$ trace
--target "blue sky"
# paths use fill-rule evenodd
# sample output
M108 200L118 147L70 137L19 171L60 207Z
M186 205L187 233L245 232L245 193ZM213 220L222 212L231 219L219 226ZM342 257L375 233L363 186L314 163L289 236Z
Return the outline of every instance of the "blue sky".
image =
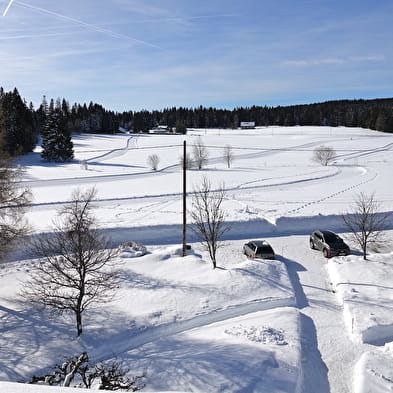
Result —
M308 103L339 99L393 97L393 1L389 0L109 0L68 0L64 1L32 0L0 0L1 14L9 7L7 13L0 17L0 85L7 90L17 87L22 96L38 106L44 94L49 98L65 97L70 103L97 102L115 111L149 109L160 109L173 106L195 107L200 105L227 108L239 106L264 105L272 106Z

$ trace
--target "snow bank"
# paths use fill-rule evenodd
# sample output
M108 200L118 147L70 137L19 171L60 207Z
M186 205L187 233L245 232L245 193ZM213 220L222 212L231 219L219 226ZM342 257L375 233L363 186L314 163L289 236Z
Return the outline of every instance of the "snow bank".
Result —
M363 354L357 363L354 372L354 393L384 393L393 391L393 371L392 364L393 360L392 353L380 351L367 352Z
M150 254L137 258L123 259L122 274L125 279L122 287L118 293L118 301L114 305L128 314L137 326L152 326L187 320L194 317L250 304L264 309L280 306L291 306L295 304L295 295L284 263L277 260L248 260L242 255L240 249L235 260L222 261L217 269L213 269L211 263L192 251L185 257L181 257L181 248L177 246L154 249Z
M391 284L391 274L393 263L393 253L386 254L371 254L365 262L361 256L353 256L334 258L329 261L328 268L331 280L339 298L343 305L346 324L355 341L377 345L381 345L393 340L393 288Z
M21 384L23 383L4 382L0 381L0 389L1 393L75 393L92 392L88 389L84 389L65 387L59 387L55 386L55 387L41 385Z
M26 384L10 382L6 382L0 381L0 389L1 393L82 393L93 392L89 389L87 389L64 387L53 386L35 385ZM147 393L150 391L145 389L142 392ZM160 393L171 393L169 392L161 391ZM177 391L176 393L185 393L183 392Z

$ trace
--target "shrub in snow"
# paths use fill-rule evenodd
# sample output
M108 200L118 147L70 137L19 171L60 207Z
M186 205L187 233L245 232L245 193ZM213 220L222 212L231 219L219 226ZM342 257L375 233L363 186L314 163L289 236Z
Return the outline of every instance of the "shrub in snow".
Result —
M207 149L203 143L201 137L199 137L193 147L193 155L194 161L196 165L199 170L203 168L203 167L207 165L208 159L209 154Z
M120 248L121 252L120 257L124 258L137 257L145 255L147 251L146 247L141 243L132 241L128 241L120 246Z
M193 168L193 165L194 163L190 154L188 153L186 153L185 160L183 156L182 155L179 159L179 163L183 169L184 165L185 167L185 169L189 170Z
M239 325L225 330L225 333L232 336L244 337L250 341L255 342L266 344L287 345L285 339L283 330L269 327L261 326L263 327L250 326L246 327L242 325Z
M147 160L148 161L148 165L150 166L152 170L156 170L158 169L158 165L160 161L160 159L158 155L157 154L153 154L149 156Z
M115 359L111 361L94 364L89 363L88 353L84 352L78 356L65 358L62 364L58 364L53 368L53 372L42 376L33 376L29 382L31 384L39 383L54 386L70 387L70 386L87 388L97 390L108 390L113 391L117 390L136 391L142 390L146 385L143 381L146 376L146 372L136 376L131 377L127 377L129 369L124 367L124 363Z
M231 146L227 144L224 148L224 149L223 155L224 161L227 165L228 168L230 168L232 162L234 157L233 151Z

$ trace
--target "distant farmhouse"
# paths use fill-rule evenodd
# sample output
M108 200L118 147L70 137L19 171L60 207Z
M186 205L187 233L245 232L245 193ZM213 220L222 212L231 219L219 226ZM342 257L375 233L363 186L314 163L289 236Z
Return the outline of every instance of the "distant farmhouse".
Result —
M171 131L169 127L165 125L158 125L158 126L149 130L149 133L154 134L167 134Z
M254 129L255 127L255 122L240 122L240 128L243 129Z

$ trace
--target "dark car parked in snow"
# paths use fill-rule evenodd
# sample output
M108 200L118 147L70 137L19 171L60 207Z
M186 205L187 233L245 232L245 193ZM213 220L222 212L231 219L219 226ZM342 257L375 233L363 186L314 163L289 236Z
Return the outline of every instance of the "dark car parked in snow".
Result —
M343 239L336 234L330 231L322 231L318 230L313 232L310 236L310 248L313 249L321 250L324 256L324 257L328 258L339 255L348 255L350 250L347 244L343 240Z
M243 249L243 253L249 258L274 259L275 259L275 254L273 249L268 242L267 242L263 240L254 240L244 244Z

